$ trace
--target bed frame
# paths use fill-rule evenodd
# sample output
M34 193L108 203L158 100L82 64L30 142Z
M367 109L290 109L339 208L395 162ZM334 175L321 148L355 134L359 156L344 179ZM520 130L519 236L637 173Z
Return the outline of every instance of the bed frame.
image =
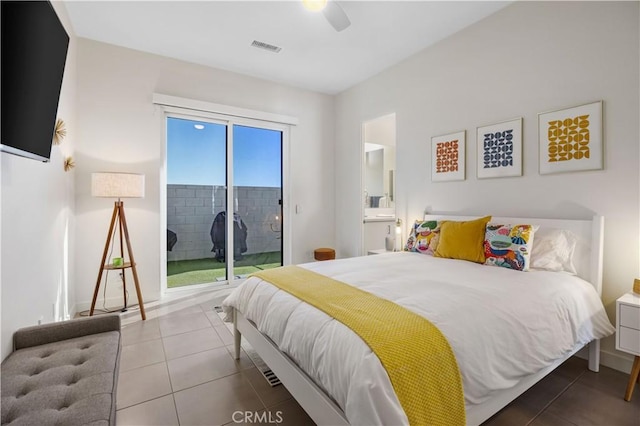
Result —
M254 349L272 370L317 425L345 425L349 424L342 410L292 359L278 349L277 345L268 337L260 332L251 321L246 319L241 312L233 309L235 358L240 359L241 336L244 336ZM493 217L492 223L525 224L538 225L542 228L568 229L577 236L578 241L574 255L574 264L579 276L592 284L600 297L602 292L603 258L603 240L604 220L603 216L594 216L592 220L541 219L523 218ZM467 409L467 425L478 425L487 420L543 378L570 357L584 347L578 344L571 352L548 367L523 379L515 387L497 392L485 402ZM599 372L600 343L598 339L588 344L589 370ZM469 216L425 215L425 220L468 220L478 218Z

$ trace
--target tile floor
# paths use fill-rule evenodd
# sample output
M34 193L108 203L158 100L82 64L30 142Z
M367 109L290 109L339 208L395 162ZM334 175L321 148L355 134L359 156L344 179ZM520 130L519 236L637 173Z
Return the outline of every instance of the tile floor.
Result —
M245 353L237 363L231 355L233 350L232 334L212 309L225 297L226 290L200 299L196 298L147 311L147 321L140 321L139 315L130 312L123 320L122 334L123 344L117 398L117 425L229 425L258 423L233 412L266 412L275 424L300 426L314 424L285 388L281 385L271 389ZM630 403L622 399L629 376L603 366L598 374L587 371L587 361L574 357L485 423L488 426L552 426L591 425L614 426L640 426L640 386L635 392Z
M514 426L518 425L541 426L580 426L584 425L601 426L640 426L640 387L637 388L630 403L623 400L629 375L601 365L599 374L588 371L586 359L572 357L529 390L482 425L487 426Z
M147 321L141 321L137 313L131 312L123 318L122 333L123 345L116 403L117 407L116 425L199 425L252 424L250 418L245 419L237 413L234 421L234 411L270 414L273 421L282 419L281 425L296 425L314 424L311 420L282 385L271 388L244 352L238 362L232 358L233 342L231 333L213 310L213 306L220 303L224 296L217 296L206 302L193 301L147 311Z

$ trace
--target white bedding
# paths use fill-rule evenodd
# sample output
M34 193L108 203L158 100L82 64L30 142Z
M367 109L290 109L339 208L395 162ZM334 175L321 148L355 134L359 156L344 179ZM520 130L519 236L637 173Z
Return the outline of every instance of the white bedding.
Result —
M447 338L456 356L461 373L467 407L481 403L495 391L512 387L523 377L544 368L580 344L611 335L614 330L593 287L583 279L563 273L542 271L521 272L463 261L437 258L417 253L403 252L299 265L390 300L428 319L438 327ZM331 396L343 410L350 423L360 425L383 424L387 425L408 424L407 419L394 393L388 377L378 359L361 339L346 327L314 308L256 277L252 277L239 286L223 303L226 313L234 306L263 333L267 335Z

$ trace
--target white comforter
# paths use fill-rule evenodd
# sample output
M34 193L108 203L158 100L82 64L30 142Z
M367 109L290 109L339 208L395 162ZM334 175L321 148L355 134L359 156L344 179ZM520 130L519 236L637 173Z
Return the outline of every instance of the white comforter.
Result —
M593 287L579 278L562 273L539 271L520 272L463 261L437 258L421 254L403 252L299 265L392 301L428 319L438 327L447 338L456 356L462 374L466 406L482 403L495 391L512 387L523 377L547 366L580 344L612 334L614 330ZM382 365L366 344L348 328L318 310L256 277L251 277L240 286L222 303L228 313L233 306L255 323L259 330L267 335L328 393L343 410L350 423L360 425L396 425L408 422Z

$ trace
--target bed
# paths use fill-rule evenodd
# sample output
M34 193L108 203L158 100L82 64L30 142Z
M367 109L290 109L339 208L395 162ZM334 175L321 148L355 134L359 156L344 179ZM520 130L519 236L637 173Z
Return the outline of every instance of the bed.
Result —
M394 302L432 321L447 338L457 358L463 382L467 425L477 425L489 418L582 348L588 347L589 369L599 371L599 339L614 332L601 304L603 217L595 217L591 220L511 218L493 217L492 223L536 225L538 233L556 229L569 230L577 239L573 260L577 275L537 270L521 272L459 260L437 258L419 253L402 252L300 265L305 268L341 281ZM251 277L235 290L223 304L228 319L234 322L235 355L239 358L241 335L247 340L317 424L326 425L369 424L407 424L407 419L380 362L364 343L346 327L289 294L256 277ZM469 220L473 217L427 215L424 220Z

